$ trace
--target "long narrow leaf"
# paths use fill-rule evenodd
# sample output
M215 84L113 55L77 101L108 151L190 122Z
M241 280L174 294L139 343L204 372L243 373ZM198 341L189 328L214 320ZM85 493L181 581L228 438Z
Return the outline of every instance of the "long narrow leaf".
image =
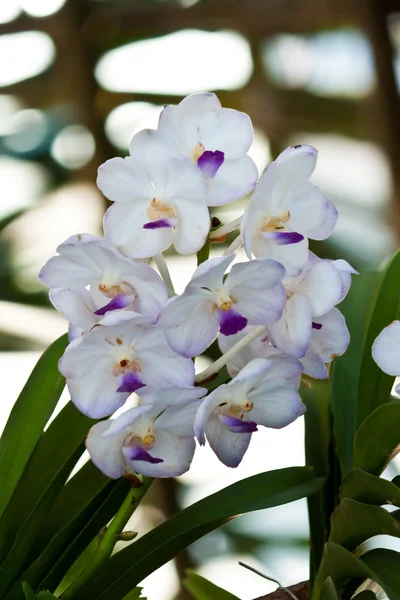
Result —
M15 404L8 420L0 441L0 516L11 498L30 456L38 441L47 422L50 417L65 386L65 381L58 370L58 361L65 349L68 336L64 335L54 342L43 354L36 365Z
M16 536L20 528L24 529L24 544L35 542L54 503L72 469L84 450L84 439L93 421L78 411L70 401L62 410L41 437L26 467L9 504L0 520L0 530L2 534L0 541L0 561L4 558L10 543ZM37 509L35 519L35 528L31 530L31 539L28 535L26 521L38 503L46 502L46 491L51 495L52 500L40 519ZM0 583L2 578L0 569Z
M185 547L232 519L243 513L259 510L287 503L316 492L321 487L323 480L314 477L311 469L304 467L294 467L260 474L240 481L192 505L156 528L131 545L110 558L105 565L101 573L97 573L75 596L73 600L86 600L91 595L98 600L118 600L153 571L170 560Z
M376 272L365 272L353 279L351 291L340 306L340 310L344 314L350 334L350 343L349 347L344 355L335 359L333 366L332 389L332 401L331 406L333 418L333 430L336 451L341 467L342 475L346 474L352 467L354 437L356 428L356 413L359 379L360 367L366 332L366 325L369 321L372 305L376 295L380 274Z
M121 480L117 481L109 481L107 486L101 488L97 495L87 502L75 516L72 521L66 523L51 540L44 550L21 576L10 591L5 597L5 600L22 600L21 587L22 581L28 582L34 590L47 589L54 591L77 558L115 514L126 495L130 485L128 481Z
M191 594L194 600L239 600L239 598L230 593L197 574L191 571L189 571L186 578L182 581L184 586Z

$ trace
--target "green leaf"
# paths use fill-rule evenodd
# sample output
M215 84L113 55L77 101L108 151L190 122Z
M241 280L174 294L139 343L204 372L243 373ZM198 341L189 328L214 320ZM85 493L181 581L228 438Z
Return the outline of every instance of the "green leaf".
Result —
M8 420L0 441L0 516L9 502L32 452L40 437L46 424L50 417L65 386L65 380L58 371L58 361L64 352L68 336L64 335L54 342L43 354L36 365L15 404Z
M154 529L134 543L114 555L106 562L102 571L96 573L96 577L91 579L77 593L73 600L86 600L92 593L97 600L116 600L124 596L133 586L138 584L150 573L173 558L187 546L225 523L243 513L259 510L287 503L316 492L321 487L323 480L314 477L311 469L304 467L293 467L264 473L242 480L192 505Z
M84 439L93 421L78 411L70 401L57 416L40 438L26 467L10 502L0 520L0 530L3 534L0 540L0 561L4 556L20 529L24 530L21 541L28 548L36 541L46 519L65 483L71 471L84 450ZM14 547L21 564L23 553L20 546L15 542ZM0 589L1 591L2 572L0 568ZM12 559L15 568L17 563ZM32 522L28 524L29 517Z
M376 409L362 424L356 434L354 448L354 467L368 472L374 474L380 474L385 468L388 463L398 451L400 442L400 401L397 400L392 402L385 404Z
M226 591L192 571L187 571L187 577L182 582L184 586L191 594L195 600L239 600L238 597Z
M124 600L147 600L141 594L143 588L137 587L127 594L123 599Z
M21 581L27 581L35 589L49 589L54 591L75 561L101 530L112 518L126 496L130 486L128 481L123 479L118 481L110 480L107 486L101 488L97 495L86 503L70 522L66 523L63 528L58 531L44 550L27 569L6 596L4 600L21 600Z
M396 537L400 537L400 523L393 517L391 513L380 507L362 503L348 498L342 500L332 516L332 520L330 537L330 541L350 549L354 549L368 539L376 535L386 534Z
M349 498L362 502L381 506L382 505L391 504L400 507L400 489L395 483L378 477L357 469L354 469L347 474L342 483L339 495L340 499Z
M331 385L327 382L312 382L311 386L301 385L300 393L307 410L305 414L305 443L306 465L313 467L316 476L325 478L325 482L321 490L307 498L310 528L311 547L310 560L310 577L312 581L321 561L324 546L329 537L330 517L335 507L334 505L337 495L335 488L335 459L333 455L332 426L332 420L330 407L331 395Z
M328 577L325 581L322 587L321 594L321 600L340 600L340 599L336 590L335 586L331 577Z
M27 582L22 582L22 588L25 595L26 600L51 600L56 598L54 595L47 591L40 592L37 596Z
M373 302L376 295L380 274L376 272L364 272L357 277L353 277L351 290L339 307L345 318L350 334L350 343L346 352L343 356L336 358L333 364L332 389L332 399L333 431L335 439L335 447L343 476L351 469L352 463L354 437L356 428L355 423L360 367L366 331L366 325L369 319Z
M400 553L391 550L381 549L373 550L364 554L358 558L348 550L334 543L328 542L325 547L323 560L314 589L312 600L322 600L322 587L327 577L331 577L334 582L338 590L352 578L371 579L380 585L385 592L390 600L400 600Z
M372 358L371 349L376 338L384 328L394 320L400 317L400 307L399 303L400 295L399 283L400 279L400 252L398 252L386 268L374 307L366 336L360 371L357 400L356 425L357 429L369 415L378 407L388 402L394 378L385 374L376 364Z

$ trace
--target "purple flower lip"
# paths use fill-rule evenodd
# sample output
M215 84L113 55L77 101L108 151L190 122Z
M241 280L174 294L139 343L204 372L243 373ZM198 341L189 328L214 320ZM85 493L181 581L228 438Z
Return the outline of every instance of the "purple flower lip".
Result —
M321 323L313 322L312 323L312 327L313 329L318 330L322 329L323 325Z
M132 372L128 372L123 375L121 383L116 392L134 393L137 389L144 387L145 385L140 379L136 373Z
M220 332L224 335L228 336L233 335L241 331L247 326L248 320L244 317L232 309L224 311L225 310L218 310L218 319L220 327Z
M124 308L130 304L131 300L130 296L121 295L117 295L107 304L94 312L94 314L102 316L111 311L120 309Z
M151 464L157 464L163 462L163 459L153 457L143 448L139 446L134 446L124 451L125 456L130 460L142 461L147 462Z
M174 226L166 219L159 219L155 221L151 221L143 225L143 229L149 229L151 230L163 228L171 228Z
M210 179L214 178L219 169L224 161L224 152L217 150L215 151L205 151L198 159L197 163L201 170L204 176Z
M304 236L296 232L281 232L277 231L275 232L262 232L263 238L269 239L273 241L279 245L287 245L294 244L298 243L304 239Z
M243 421L234 417L222 415L218 415L219 419L228 429L230 431L234 433L252 433L258 431L256 423L251 421Z

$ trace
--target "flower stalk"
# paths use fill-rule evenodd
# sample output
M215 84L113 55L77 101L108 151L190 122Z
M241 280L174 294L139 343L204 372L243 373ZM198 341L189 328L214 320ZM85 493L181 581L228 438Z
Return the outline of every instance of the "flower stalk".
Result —
M249 332L245 337L240 340L210 366L200 373L196 375L195 380L197 384L204 382L226 365L230 359L265 331L265 326L262 325Z

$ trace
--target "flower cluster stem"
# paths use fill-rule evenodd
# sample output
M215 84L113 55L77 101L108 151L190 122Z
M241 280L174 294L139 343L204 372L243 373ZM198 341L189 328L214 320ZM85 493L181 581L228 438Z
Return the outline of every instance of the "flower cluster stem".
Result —
M154 261L157 267L162 278L167 286L170 297L175 296L176 294L170 274L169 270L168 265L163 254L161 253L154 256Z
M203 371L195 376L195 383L198 384L208 379L226 365L231 358L252 341L265 332L265 326L263 325L251 331L243 338L240 340L212 364Z
M221 238L235 230L239 228L242 220L242 216L241 216L210 232L209 237L210 240L217 239Z
M109 525L102 536L97 549L92 559L89 563L67 589L59 596L63 600L68 600L73 597L76 593L99 569L108 560L112 553L116 543L120 539L120 534L131 516L140 503L151 484L153 479L149 477L143 476L140 486L132 487Z

